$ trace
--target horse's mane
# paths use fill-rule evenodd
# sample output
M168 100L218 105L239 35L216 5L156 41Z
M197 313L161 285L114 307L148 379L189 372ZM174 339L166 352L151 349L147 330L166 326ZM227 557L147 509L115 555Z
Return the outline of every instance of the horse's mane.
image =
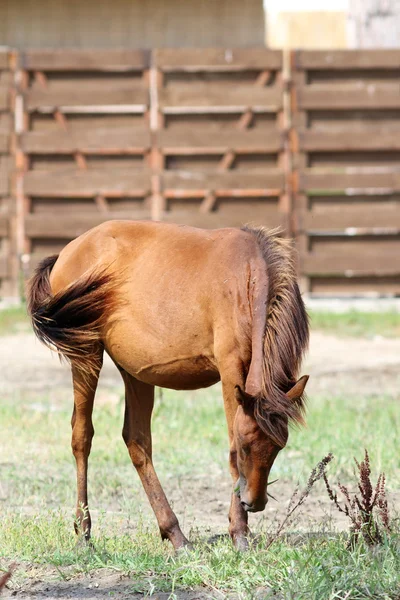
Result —
M296 381L302 358L308 346L309 336L308 318L296 279L296 271L294 261L294 252L291 240L279 238L279 230L268 230L263 227L252 228L246 225L243 230L255 236L265 262L268 281L267 315L264 336L264 354L262 380L260 393L255 402L255 417L260 427L279 445L285 445L287 436L287 422L304 423L305 398L301 397L291 401L286 394Z

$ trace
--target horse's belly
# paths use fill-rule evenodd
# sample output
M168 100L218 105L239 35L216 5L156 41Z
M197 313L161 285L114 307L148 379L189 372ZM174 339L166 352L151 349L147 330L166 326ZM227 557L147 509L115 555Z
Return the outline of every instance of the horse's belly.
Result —
M140 380L153 385L180 390L191 389L196 389L210 386L219 381L219 374L215 367L207 357L203 356L194 356L196 357L178 358L167 363L162 363L145 365L134 374Z
M116 357L112 357L118 365L137 379L149 384L161 387L182 390L197 389L210 386L218 382L220 378L219 373L212 361L207 357L199 354L198 356L182 357L166 360L161 359L148 362L141 361L136 358L127 356Z
M187 327L185 331L180 331L173 327L155 332L140 327L131 322L125 322L119 321L108 333L108 337L104 340L106 350L116 364L136 378L146 383L162 387L177 389L195 389L210 386L217 382L220 378L216 362L213 353L213 338L210 332L202 335L191 327Z

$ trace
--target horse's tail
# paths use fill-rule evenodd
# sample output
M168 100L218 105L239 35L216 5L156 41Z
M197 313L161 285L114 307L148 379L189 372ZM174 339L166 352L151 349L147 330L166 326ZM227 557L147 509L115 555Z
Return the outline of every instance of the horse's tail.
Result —
M84 275L53 296L50 284L50 274L59 256L55 255L44 259L38 266L29 284L28 297L28 310L36 336L47 346L56 351L69 362L74 364L85 376L99 371L101 358L98 351L98 347L101 342L101 329L114 304L113 284L110 273L95 271Z

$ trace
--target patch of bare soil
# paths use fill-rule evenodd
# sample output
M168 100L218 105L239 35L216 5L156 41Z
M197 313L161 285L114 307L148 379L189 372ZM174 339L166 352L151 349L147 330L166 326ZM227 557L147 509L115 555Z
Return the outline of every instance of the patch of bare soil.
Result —
M349 338L340 338L318 332L312 332L310 350L302 371L311 375L308 391L309 395L330 391L340 394L344 392L364 394L383 393L393 393L400 381L400 339L377 338L373 339ZM71 398L71 379L69 366L59 362L58 357L38 342L32 334L16 334L0 338L0 393L7 394L16 391L22 391L40 395L66 394ZM110 359L106 355L103 368L96 403L115 401L115 394L110 396L110 391L122 385L120 375Z
M340 338L314 331L311 336L310 351L305 363L303 371L310 373L311 377L307 389L308 395L330 392L338 395L347 394L369 395L378 394L392 394L399 389L400 377L400 339L390 339L378 337L372 339L350 338Z
M138 600L144 597L142 593L135 593L135 581L131 578L111 570L105 569L86 575L79 576L69 580L61 580L56 570L47 569L42 573L43 581L39 576L27 581L16 591L5 590L1 599L10 600L17 597L26 600L43 600L70 599L101 600L111 598L118 600ZM205 600L212 597L203 590L191 592L177 592L176 597L180 600ZM172 594L165 592L158 592L151 596L153 600L168 600Z

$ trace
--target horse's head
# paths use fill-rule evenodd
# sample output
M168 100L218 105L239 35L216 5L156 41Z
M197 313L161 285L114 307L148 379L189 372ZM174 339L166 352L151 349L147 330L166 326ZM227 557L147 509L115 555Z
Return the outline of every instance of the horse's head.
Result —
M242 390L238 385L235 389L236 398L239 404L234 421L234 440L237 457L237 467L239 471L239 479L236 485L235 490L241 501L243 508L249 512L263 511L268 500L267 495L267 487L270 470L278 453L286 444L288 437L288 417L284 414L271 414L271 420L275 424L277 435L270 435L261 428L257 421L255 413L256 399ZM309 376L304 376L285 394L291 402L296 402L302 395Z

